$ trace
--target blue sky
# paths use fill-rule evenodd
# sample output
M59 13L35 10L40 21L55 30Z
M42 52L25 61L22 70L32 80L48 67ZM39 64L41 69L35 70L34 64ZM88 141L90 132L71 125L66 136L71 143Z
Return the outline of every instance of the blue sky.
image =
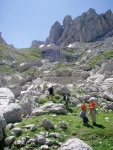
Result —
M2 36L4 39L8 44L12 44L17 48L25 48L30 47L33 40L38 40L45 41L49 34L51 26L56 22L54 21L59 21L62 25L63 21L63 20L66 15L71 15L73 19L80 15L84 12L87 12L89 8L93 8L98 14L105 13L109 8L113 13L113 0L0 0L0 32L2 32Z

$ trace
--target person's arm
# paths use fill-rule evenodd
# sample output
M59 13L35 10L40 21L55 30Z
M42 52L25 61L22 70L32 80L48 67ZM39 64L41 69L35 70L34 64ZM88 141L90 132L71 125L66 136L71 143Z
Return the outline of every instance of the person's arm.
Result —
M93 107L93 106L89 104L88 107L90 109L94 108Z
M95 103L95 106L97 106L97 103Z
M82 104L80 107L82 111Z

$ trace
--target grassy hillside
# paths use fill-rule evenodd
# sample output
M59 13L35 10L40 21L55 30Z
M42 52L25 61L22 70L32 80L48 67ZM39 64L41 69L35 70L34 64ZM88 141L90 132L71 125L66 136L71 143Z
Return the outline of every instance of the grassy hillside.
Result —
M88 63L92 66L90 67L94 67L95 65L99 65L99 62L103 59L109 60L113 59L113 48L112 50L106 51L102 53L97 55L90 58L87 62Z
M10 64L11 62L16 61L20 63L27 62L31 62L36 61L42 58L41 51L40 49L34 49L28 48L20 49L16 49L10 46L6 45L0 44L0 61L5 61L5 62ZM0 65L0 74L12 74L16 73L16 71L8 65Z
M14 68L9 67L11 66L1 65L0 68L0 74L6 74L4 75L14 74L15 72Z
M93 126L89 115L88 117L90 121L90 122L88 126L83 126L81 118L79 116L80 111L79 108L73 108L69 109L67 114L65 115L59 115L47 114L35 117L29 118L24 120L16 126L22 128L22 134L17 137L15 137L16 139L17 140L22 138L23 137L27 136L32 137L36 134L38 134L41 132L47 133L49 134L55 132L60 133L61 136L58 138L49 138L52 139L53 143L51 143L50 148L52 150L52 149L56 149L57 150L59 146L58 147L58 142L62 142L63 143L67 141L68 139L73 137L81 139L93 148L93 150L113 150L113 131L112 133L113 127L113 113L107 112L102 112L98 106L98 112L99 113L97 116L97 125L95 126ZM45 118L53 122L56 127L55 129L49 130L48 131L41 127L41 120ZM26 132L25 127L25 126L29 124L34 124L37 126L37 130L32 132L29 128ZM62 128L60 125L61 122L66 122L67 124L67 128ZM36 145L32 144L31 145L27 144L32 148L36 148L38 149L40 145ZM6 137L10 135L9 130L7 130L6 133ZM17 149L17 147L13 146L12 149L13 150Z
M24 57L25 55L25 60L28 61L36 61L40 59L42 59L42 54L40 49L38 48L30 49L32 48L26 48L22 49L18 49L18 52L22 54Z
M16 49L10 46L6 45L0 44L0 61L2 60L6 60L8 62L12 62L14 60L20 62L20 63L25 62L35 61L41 58L41 51L38 49L32 49L28 48L20 49Z

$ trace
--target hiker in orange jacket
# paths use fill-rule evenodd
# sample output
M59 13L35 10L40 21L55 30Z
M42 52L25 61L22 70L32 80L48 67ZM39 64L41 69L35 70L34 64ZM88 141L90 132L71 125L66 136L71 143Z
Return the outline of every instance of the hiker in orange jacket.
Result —
M98 105L94 102L94 98L92 96L90 99L90 104L89 102L88 108L90 109L90 113L93 125L96 125L96 109L94 108Z
M80 117L81 117L83 121L83 125L88 125L89 120L88 119L86 116L86 112L87 108L85 102L83 101L80 107L82 111L81 110Z
M81 110L85 111L86 113L86 106L84 100L81 105Z

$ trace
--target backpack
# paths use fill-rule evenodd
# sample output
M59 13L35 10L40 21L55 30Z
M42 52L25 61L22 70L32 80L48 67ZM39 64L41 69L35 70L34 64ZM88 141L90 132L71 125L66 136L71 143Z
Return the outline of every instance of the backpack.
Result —
M48 91L50 91L50 88L48 88Z

